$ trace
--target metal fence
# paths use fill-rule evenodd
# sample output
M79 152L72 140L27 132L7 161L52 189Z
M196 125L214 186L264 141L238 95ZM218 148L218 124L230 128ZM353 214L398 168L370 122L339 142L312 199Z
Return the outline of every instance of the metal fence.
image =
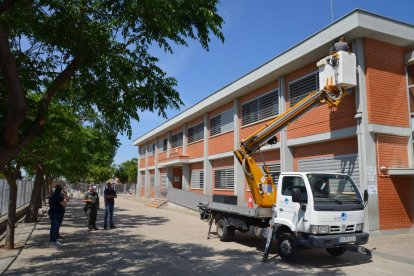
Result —
M31 194L33 187L33 181L22 180L18 180L17 183L18 191L17 189L17 194L16 209L17 209L29 203L30 201ZM10 191L9 185L5 179L0 179L0 218L8 213L8 211L9 195Z
M66 185L68 193L72 193L74 195L79 195L85 193L90 185L96 186L96 191L97 191L99 195L103 195L103 193L106 187L105 183L92 184L86 183L68 183L64 184ZM116 184L112 186L114 187L114 188L118 194L135 195L136 193L135 184Z

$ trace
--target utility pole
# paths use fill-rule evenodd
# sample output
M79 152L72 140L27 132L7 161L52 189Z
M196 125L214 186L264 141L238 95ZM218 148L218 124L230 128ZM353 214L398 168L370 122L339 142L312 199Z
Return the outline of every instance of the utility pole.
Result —
M333 0L330 0L331 15L331 22L335 21L334 20L333 15Z

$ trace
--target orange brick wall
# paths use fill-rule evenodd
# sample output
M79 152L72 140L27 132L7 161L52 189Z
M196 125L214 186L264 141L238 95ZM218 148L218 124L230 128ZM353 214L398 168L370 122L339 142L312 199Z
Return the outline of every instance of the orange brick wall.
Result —
M166 159L167 155L167 152L165 151L166 152L162 152L158 154L158 160L161 160Z
M155 164L155 156L149 156L148 159L148 167L156 165Z
M297 171L298 167L298 160L310 158L326 157L327 156L341 155L357 153L358 151L358 147L357 138L349 138L345 139L313 144L295 147L293 148L294 164L294 171Z
M410 214L410 189L410 179L407 177L391 177L380 175L378 178L378 193L380 229L382 230L403 228L407 228L411 227L413 220ZM407 146L408 140L406 137L402 137L385 135L377 135L377 141L378 145L377 150L377 158L379 167L383 166L388 167L408 167L408 161ZM382 173L378 167L378 172Z
M191 164L191 170L199 170L203 169L203 163L201 162L197 163L195 163Z
M263 162L261 155L263 158L267 163L272 163L281 161L280 160L280 150L269 150L271 151L262 152L262 154L257 153L253 155L253 159L258 163L262 164Z
M380 230L385 230L403 228L410 228L412 225L413 219L410 213L410 204L411 204L409 196L410 195L409 191L410 179L407 177L378 177L378 194L379 218Z
M191 158L203 157L204 155L204 140L203 140L187 145L187 155Z
M370 123L404 127L409 127L409 115L405 73L404 54L404 48L371 39L365 39L365 46L364 50L366 71L366 83L368 114L368 118Z
M139 167L141 168L145 168L145 158L143 158L139 160Z
M170 150L170 157L173 157L178 155L182 155L183 151L183 147L181 145L180 147L174 148Z
M232 131L233 132L228 132L214 136L215 137L210 137L208 143L208 154L211 155L228 152L233 150L234 148L234 132Z
M287 134L289 139L304 137L315 134L322 133L353 126L357 123L354 118L356 108L355 103L355 96L352 94L345 98L339 107L335 108L330 108L325 104L315 107L308 111L302 116L293 122L289 124ZM289 98L289 82L293 81L318 70L316 66L316 61L286 76L286 85L285 90L288 91L287 98ZM286 104L286 109L290 108L290 100Z
M356 125L355 114L356 107L355 106L355 98L353 94L351 94L343 100L340 106L333 108L329 108L325 103L310 110L298 119L289 124L287 134L289 139L304 137L317 134L354 126Z
M408 151L407 144L408 146L408 141L407 137L403 137L386 135L377 135L377 140L378 146L377 151L378 165L379 167L383 166L388 167L395 167L400 168L408 166ZM380 171L380 168L377 169Z

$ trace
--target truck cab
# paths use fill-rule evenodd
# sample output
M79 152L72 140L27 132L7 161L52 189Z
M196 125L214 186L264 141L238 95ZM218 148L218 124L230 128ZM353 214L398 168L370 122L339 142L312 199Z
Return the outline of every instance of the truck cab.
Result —
M290 172L280 174L277 189L277 200L274 209L275 215L273 219L278 246L282 258L287 259L293 258L297 254L298 246L313 248L326 248L329 254L337 256L342 255L346 249L346 245L353 244L359 245L367 243L369 234L364 232L364 208L368 196L365 192L363 197L356 185L348 175L336 173L316 172Z

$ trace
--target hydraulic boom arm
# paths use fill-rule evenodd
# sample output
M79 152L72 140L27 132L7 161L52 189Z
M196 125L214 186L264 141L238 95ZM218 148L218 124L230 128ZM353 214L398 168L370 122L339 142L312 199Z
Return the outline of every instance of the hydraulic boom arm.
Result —
M351 68L341 68L341 75L345 69L351 70L355 76L355 62L349 65L342 61L342 55L341 53L338 60L338 55L330 56L320 61L317 66L323 67L328 66L332 72L328 72L330 76L326 77L326 70L320 70L320 80L325 82L321 85L324 89L317 91L313 91L306 97L285 112L279 115L270 122L247 138L241 141L239 148L233 152L242 166L255 203L262 207L270 207L274 205L276 201L276 189L271 175L265 166L264 173L252 157L252 155L260 149L265 143L273 144L277 143L276 135L279 131L312 108L321 103L326 103L331 107L337 107L341 102L345 95L343 88L348 88L353 86L357 83L348 83L344 84L338 81L338 72L337 68L344 64ZM355 60L354 54L347 54L353 56L353 60Z

